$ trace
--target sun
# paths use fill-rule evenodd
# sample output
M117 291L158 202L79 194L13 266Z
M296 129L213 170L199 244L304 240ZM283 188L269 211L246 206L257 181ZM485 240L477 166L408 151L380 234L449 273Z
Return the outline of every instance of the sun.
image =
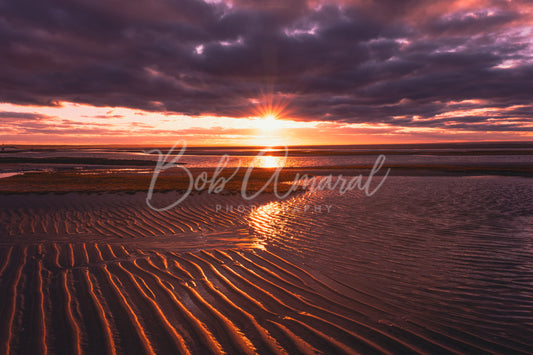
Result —
M289 111L287 109L289 102L289 98L283 95L275 95L271 93L269 94L263 94L259 97L254 98L250 101L253 105L250 116L253 120L252 124L255 131L251 139L254 145L267 146L282 145L287 143L286 130L288 126L287 116Z
M256 123L257 128L261 130L263 132L272 132L279 128L279 123L277 120L276 116L272 114L268 114L264 116L257 118Z
M286 138L284 135L285 122L273 114L268 114L256 117L254 121L255 132L253 140L254 145L267 146L271 146L275 145L286 144Z

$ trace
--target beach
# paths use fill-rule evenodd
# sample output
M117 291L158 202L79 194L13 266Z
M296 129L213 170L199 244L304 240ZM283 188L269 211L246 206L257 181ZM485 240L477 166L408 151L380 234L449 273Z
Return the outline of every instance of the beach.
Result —
M130 166L84 166L83 170L63 167L41 172L32 164L27 171L0 180L0 311L1 354L135 354L214 353L305 354L488 353L531 354L533 255L533 186L528 172L517 166L498 171L476 168L447 171L427 166L417 172L392 166L376 174L370 190L358 187L346 190L303 187L289 191L296 174L314 176L321 182L331 176L330 187L339 179L368 181L371 165L291 168L279 174L279 189L265 183L276 170L258 167L248 178L249 195L266 188L251 200L244 197L239 187L246 173L221 172L219 176L229 179L220 191L210 191L208 183L189 190L190 179L179 166L161 174L150 192L149 186L153 176L142 164ZM201 175L201 168L190 168L194 179ZM211 177L217 169L211 168L206 174ZM283 200L279 193L289 193Z
M2 353L262 353L531 353L531 294L531 209L533 189L527 177L464 177L459 186L455 177L392 177L372 200L358 190L342 196L334 192L300 192L282 202L269 192L250 202L235 193L222 194L192 193L181 205L161 213L146 206L146 192L89 192L8 194L0 196L1 303L2 307L1 335ZM505 202L504 197L516 200L508 215L514 223L475 210L482 202L489 209ZM169 205L180 192L157 192L153 200ZM481 199L477 202L465 197L465 190Z

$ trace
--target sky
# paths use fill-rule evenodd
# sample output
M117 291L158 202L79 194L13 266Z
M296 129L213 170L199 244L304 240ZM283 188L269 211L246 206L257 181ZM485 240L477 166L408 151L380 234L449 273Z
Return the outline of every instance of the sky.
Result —
M190 145L359 144L408 143L417 142L533 140L533 3L529 0L373 0L320 1L316 0L109 0L103 1L81 0L0 0L0 144L129 144L152 145L171 144L183 138Z

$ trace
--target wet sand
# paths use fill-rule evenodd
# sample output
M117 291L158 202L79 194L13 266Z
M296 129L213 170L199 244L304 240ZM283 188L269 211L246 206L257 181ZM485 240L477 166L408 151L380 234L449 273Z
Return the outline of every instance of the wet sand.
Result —
M141 169L137 166L131 166L129 171L124 166L104 166L84 167L83 171L76 171L70 166L64 167L54 166L55 171L43 171L27 172L22 174L6 173L6 177L0 179L0 194L89 192L127 192L131 193L148 190L155 169ZM429 165L411 164L407 165L385 164L375 171L375 176L384 176L390 168L390 176L483 176L487 175L533 177L533 166L527 164L459 165ZM277 188L281 194L289 189L288 183L293 182L297 178L306 175L310 177L330 176L354 176L361 175L366 179L373 171L373 165L359 165L353 166L294 168L283 168L279 173ZM189 189L190 180L184 171L179 168L173 168L169 170L161 172L156 181L153 191L162 192L173 191L184 192ZM199 174L206 173L208 178L217 180L221 178L228 179L223 188L228 192L240 192L246 172L243 168L233 175L235 168L227 168L219 173L215 173L215 169L192 168L189 170L195 182ZM252 192L261 189L265 186L264 192L272 192L274 183L266 184L275 172L276 168L253 168L247 182L248 191ZM206 183L203 188L194 190L207 190L217 184ZM38 164L34 164L30 166L35 169Z
M291 221L287 226L277 225L271 217L280 212L268 207L276 203L273 194L263 194L253 201L243 201L239 194L230 191L222 196L196 192L177 207L161 213L150 209L145 205L146 192L120 193L11 194L0 196L0 354L188 354L226 353L231 354L303 354L492 353L532 353L533 346L522 333L502 335L498 338L458 329L455 325L436 318L402 318L401 306L395 305L394 295L375 292L372 287L346 282L346 275L336 274L340 269L350 273L367 272L364 266L335 257L319 240L307 240L297 232L307 224L326 233L318 217ZM300 254L331 258L332 263L302 263ZM531 300L516 294L515 298L524 318L532 305ZM156 200L163 204L173 202L179 192L157 193ZM494 303L508 299L495 297L486 307L498 310ZM343 226L328 231L341 236ZM272 233L271 228L285 228L285 233ZM339 240L338 251L349 248ZM292 251L286 248L292 243L296 246ZM259 209L262 213L247 213Z
M0 334L3 353L122 353L127 354L174 353L355 353L360 352L369 353L439 349L439 345L416 334L409 335L415 343L409 345L389 331L389 326L370 321L367 314L377 312L352 298L337 284L332 286L296 265L265 250L217 249L188 252L157 251L127 245L100 243L44 243L2 248L2 314L6 316L1 323Z
M224 208L217 212L215 202L238 206L245 203L237 196L220 196L194 195L182 207L160 214L143 207L144 194L128 194L75 195L12 195L3 197L1 202L12 207L0 209L0 218L3 222L0 232L0 295L1 303L0 342L3 353L69 353L127 354L176 353L384 353L438 349L439 345L416 334L408 335L417 341L411 344L397 337L391 326L372 320L381 312L353 296L353 290L314 270L303 268L286 258L268 250L262 241L252 238L243 228L242 213ZM273 197L264 195L257 203L265 203ZM168 194L159 197L170 199Z

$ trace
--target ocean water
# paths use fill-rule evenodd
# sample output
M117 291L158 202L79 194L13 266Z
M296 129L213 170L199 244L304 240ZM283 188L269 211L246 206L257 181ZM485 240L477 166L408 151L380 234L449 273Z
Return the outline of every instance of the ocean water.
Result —
M212 168L223 164L228 168L256 166L261 167L277 167L282 166L290 168L343 167L362 165L373 165L379 155L385 155L386 164L398 165L441 166L467 166L520 168L533 166L533 144L524 143L508 144L495 145L483 144L413 145L391 146L363 146L289 147L286 153L282 148L241 147L227 148L206 148L196 147L186 148L181 156L177 156L180 150L179 146L167 157L167 161L174 159L188 168ZM94 168L96 164L87 164L86 159L99 160L100 165L112 165L105 160L127 160L131 166L139 165L139 162L153 162L154 168L157 161L168 153L169 147L159 148L161 155L149 148L40 148L28 149L0 154L0 173L6 173L36 169L41 170L73 167L79 170L87 170ZM68 158L69 162L63 162L57 167L57 158ZM10 165L2 164L3 159L11 159ZM146 170L148 165L144 165L140 170ZM228 160L221 164L223 157ZM21 164L16 164L18 158ZM29 164L27 159L33 159ZM40 163L34 160L41 159Z
M350 287L370 303L384 312L382 322L409 323L447 335L470 336L474 339L512 346L514 342L533 345L533 191L533 182L530 178L493 176L469 177L393 177L388 177L377 193L370 197L358 190L341 194L337 191L323 191L307 192L284 201L272 201L250 214L250 225L269 248L297 259L300 265L311 267Z

